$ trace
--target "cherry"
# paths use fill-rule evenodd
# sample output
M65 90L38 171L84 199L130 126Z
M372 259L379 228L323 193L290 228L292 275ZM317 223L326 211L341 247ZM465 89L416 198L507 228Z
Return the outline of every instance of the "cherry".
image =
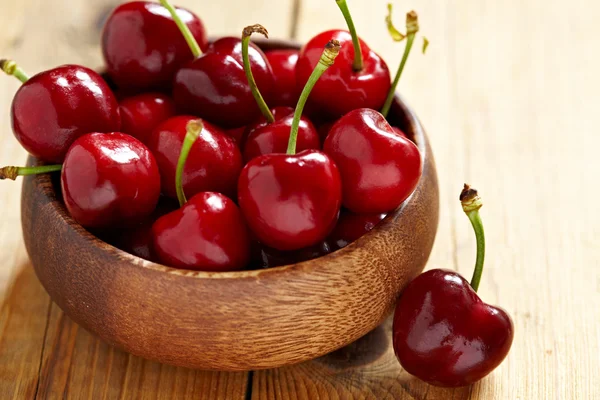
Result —
M161 0L162 5L153 2L135 1L120 5L111 14L105 24L102 36L102 49L108 72L111 77L119 88L132 88L138 90L158 89L169 88L176 72L180 67L194 57L181 34L175 21L168 10L170 6ZM195 44L199 43L198 52L208 46L208 42L203 24L195 14L183 8L177 8L176 13L181 23L185 25L191 37L195 38Z
M197 58L183 66L177 73L174 80L173 97L178 108L190 114L196 115L227 129L236 128L249 124L256 118L260 111L253 99L254 94L248 84L244 64L242 40L232 37L226 37L217 40L209 45L205 53L201 55L195 53ZM245 49L249 52L246 58L252 69L258 85L268 99L274 87L274 81L272 69L263 52L255 44L251 44ZM186 36L192 43L194 37ZM176 20L176 15L172 14Z
M120 102L121 126L121 131L135 137L144 143L147 143L152 132L160 123L176 115L176 110L173 100L168 96L164 94L156 92L157 93L145 93L125 98Z
M254 101L243 70L241 52L241 42L239 38L227 37L219 39L210 45L205 54L182 67L176 75L173 93L175 102L182 110L197 115L226 128L233 128L248 124L258 115L259 110ZM273 86L273 78L271 68L261 50L255 44L250 44L250 57L256 79L263 92L270 94Z
M318 126L317 131L319 135L321 143L324 143L329 133L329 132L335 123L335 121L331 121L333 122L327 122L323 123Z
M192 146L190 160L187 162L183 176L183 187L190 196L203 191L220 192L235 199L237 180L243 165L240 151L233 140L220 129L207 122L203 122L204 128L199 138ZM186 134L187 124L197 118L192 116L176 116L165 121L154 130L149 139L148 146L156 158L161 173L162 192L171 198L176 198L176 187L175 183L177 164Z
M191 120L186 127L186 136L178 162L176 187L181 208L157 219L152 228L153 248L158 258L164 263L174 267L210 271L225 271L241 269L248 263L250 249L248 232L241 213L233 201L220 193L208 192L199 192L187 202L182 184L182 173L191 148L203 128L201 120Z
M225 131L225 134L233 139L236 144L241 148L241 144L243 141L245 137L246 131L246 125L241 127L229 129Z
M341 183L337 167L327 155L317 150L306 150L296 155L296 146L299 122L304 105L312 88L321 75L334 61L339 51L339 42L333 41L326 46L322 56L301 95L296 109L289 139L287 154L273 154L256 157L247 164L242 171L238 184L238 202L249 226L262 243L278 250L295 250L311 246L323 240L333 228L338 217L341 200Z
M393 327L393 345L397 358L406 371L431 384L439 386L454 387L469 385L483 378L499 365L509 352L514 337L514 328L510 316L502 309L484 303L476 293L482 272L485 247L483 226L478 211L482 204L476 191L465 185L461 198L462 205L473 225L477 239L477 261L471 285L462 277L453 271L439 269L431 270L420 275L406 287L397 303Z
M339 219L334 230L327 239L327 242L331 250L334 251L345 247L373 229L378 223L384 219L387 214L385 213L361 214L356 214L343 209L340 215Z
M243 153L244 160L247 162L256 157L267 154L278 153L285 153L286 151L289 138L289 134L293 121L293 113L289 113L283 117L279 112L274 122L269 124L261 124L250 129L245 142ZM317 130L307 117L301 116L298 128L297 152L310 149L320 149L321 145L319 136Z
M153 239L152 232L152 226L157 219L177 209L177 205L172 203L174 201L169 198L161 197L156 208L152 214L145 219L140 224L128 229L124 229L110 230L106 232L102 232L101 237L109 243L131 254L149 261L159 261L154 253L152 243Z
M75 141L66 154L61 176L61 184L65 205L72 217L84 227L93 228L116 227L128 226L139 222L152 213L156 206L160 193L160 177L157 164L151 152L141 141L123 133L116 132L107 134L97 133L86 134Z
M299 55L299 51L290 49L278 49L264 52L272 68L274 76L276 90L274 90L272 97L272 102L277 106L285 106L294 107L298 99L299 94L296 83L296 66Z
M350 112L337 121L328 134L323 149L335 162L339 168L343 186L343 205L354 213L379 213L391 211L400 205L414 190L420 178L422 170L422 162L419 150L411 141L395 133L383 116L379 112L369 109L358 109Z
M95 72L85 67L74 65L64 65L38 74L30 78L12 61L0 59L0 68L10 75L14 75L24 83L16 93L13 100L11 110L12 127L16 138L31 155L44 161L58 163L62 162L69 147L78 137L90 132L108 132L120 130L120 118L117 100L104 80Z
M248 58L249 37L252 33L257 32L267 36L269 32L262 26L257 24L243 29L242 44L242 51L244 68L250 88L257 104L263 115L255 123L248 126L245 137L242 141L243 154L246 162L260 155L286 152L295 110L289 107L282 106L269 109L260 92L255 82ZM308 149L320 149L320 143L317 131L308 118L301 116L298 127L296 151L300 151Z
M160 218L154 223L152 230L154 250L160 261L172 267L209 271L226 271L243 269L249 258L249 246L247 230L241 213L233 201L220 193L208 192L200 192L193 197L182 208Z
M403 132L400 128L393 126L392 129L394 132L400 136L404 137L408 139L407 135Z
M309 41L301 50L296 68L297 85L303 85L307 80L311 72L319 60L322 47L330 40L335 39L341 43L342 49L335 65L326 72L315 87L310 103L313 108L317 108L327 118L337 118L356 108L367 108L378 109L383 105L390 87L390 73L386 64L380 56L370 49L368 45L358 38L345 0L336 0L347 22L349 31L337 30L332 30L320 33ZM336 93L336 100L332 101L332 93Z

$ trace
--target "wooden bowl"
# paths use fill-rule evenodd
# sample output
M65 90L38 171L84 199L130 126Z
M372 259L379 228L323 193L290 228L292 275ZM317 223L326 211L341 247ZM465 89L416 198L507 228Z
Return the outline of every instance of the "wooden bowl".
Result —
M424 268L433 244L438 222L438 187L435 164L426 135L415 114L402 101L397 100L390 114L390 120L402 128L417 144L423 156L423 175L413 195L371 231L345 248L321 258L292 265L262 270L220 273L198 272L175 269L143 260L105 243L84 229L69 216L48 174L25 178L22 193L22 225L25 243L37 276L51 297L73 320L105 341L135 355L173 365L193 368L234 371L277 367L316 358L350 343L374 329L390 314L403 287ZM293 42L260 42L263 48L298 48Z

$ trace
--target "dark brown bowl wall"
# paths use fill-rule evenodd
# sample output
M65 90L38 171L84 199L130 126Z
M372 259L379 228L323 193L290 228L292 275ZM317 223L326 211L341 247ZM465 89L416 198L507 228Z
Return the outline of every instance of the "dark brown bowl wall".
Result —
M194 272L174 269L142 260L102 242L71 219L57 195L48 174L25 178L22 195L22 224L25 243L37 275L53 300L75 321L107 342L142 357L184 367L221 370L244 370L276 367L312 359L351 343L374 328L389 315L402 288L424 268L433 244L438 222L439 195L435 164L427 138L415 114L398 100L389 119L400 126L419 146L424 158L423 175L415 192L399 209L392 213L372 231L344 249L321 258L293 265L264 270L223 273ZM274 42L271 47L296 47L288 42Z

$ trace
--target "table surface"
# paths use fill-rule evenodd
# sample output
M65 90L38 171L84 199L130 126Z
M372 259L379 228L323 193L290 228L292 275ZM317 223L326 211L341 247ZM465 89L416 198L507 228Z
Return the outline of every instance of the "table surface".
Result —
M421 30L432 42L425 56L414 50L400 85L401 92L418 113L430 135L439 170L441 197L441 217L438 235L428 267L453 268L470 277L474 260L475 240L457 199L463 181L477 186L485 202L482 212L488 238L487 263L479 293L486 302L503 306L512 315L516 328L515 342L507 359L494 373L471 387L449 390L429 386L407 375L395 360L390 345L389 322L352 345L314 361L275 370L235 373L194 371L153 363L111 348L74 324L49 298L34 275L21 238L19 212L20 183L4 182L0 185L0 303L0 398L70 398L341 399L600 399L597 371L600 366L600 215L598 208L600 97L600 59L597 52L599 4L583 0L483 0L473 1L405 0L396 4L395 19L403 27L403 13L414 7L420 14ZM115 0L3 1L0 19L0 55L14 58L30 73L65 63L79 63L94 67L102 65L99 48L100 29ZM306 40L324 29L345 27L333 0L184 1L178 2L200 13L211 35L239 34L244 26L255 23L266 25L273 37ZM349 0L359 34L395 68L405 47L388 39L383 20L386 10L384 1ZM26 156L10 132L9 104L19 82L0 76L0 165L22 164Z

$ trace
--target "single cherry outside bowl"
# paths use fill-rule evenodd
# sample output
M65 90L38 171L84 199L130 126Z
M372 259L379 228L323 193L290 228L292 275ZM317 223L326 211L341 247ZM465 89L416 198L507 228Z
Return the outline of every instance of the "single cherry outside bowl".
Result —
M54 181L48 174L24 178L22 194L22 225L25 243L37 276L53 300L76 322L105 341L135 355L173 365L202 369L236 371L279 367L316 358L353 342L379 325L392 311L398 295L407 283L422 271L430 254L437 228L439 198L436 168L427 137L416 115L397 98L388 118L415 141L423 156L423 174L414 193L370 232L345 248L320 258L292 265L260 270L217 273L180 270L150 262L124 252L102 241L77 224L67 213ZM269 40L257 42L264 50L278 48L298 48L298 44L288 41ZM30 159L29 164L37 164L36 159Z

